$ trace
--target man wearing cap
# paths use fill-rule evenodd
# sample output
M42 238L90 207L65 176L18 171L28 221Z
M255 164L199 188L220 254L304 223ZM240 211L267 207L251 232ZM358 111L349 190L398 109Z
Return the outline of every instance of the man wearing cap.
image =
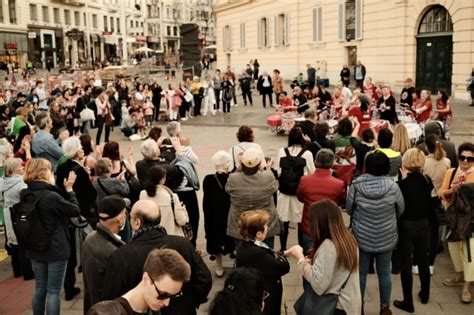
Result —
M205 303L212 284L212 276L206 265L189 240L181 236L167 235L165 230L160 224L161 215L158 207L153 200L139 200L134 205L130 213L130 221L134 236L132 240L112 253L108 260L103 285L102 300L113 299L124 294L138 285L143 280L143 266L149 252L156 248L167 248L176 250L191 267L191 280L184 284L182 290L183 295L178 300L171 300L169 307L161 311L161 315L194 315L200 304Z
M12 107L15 112L18 108L19 108L24 106L25 104L26 99L26 95L23 93L21 92L17 94L17 99L12 103Z
M125 201L121 198L117 196L107 196L100 201L99 206L99 222L95 231L88 235L83 244L83 268L84 294L84 312L87 312L91 306L101 300L102 290L106 267L109 257L116 249L124 244L118 234L125 224L127 213Z
M269 169L265 169L266 165L263 153L260 149L250 147L244 152L241 159L241 171L230 174L225 189L230 196L231 204L228 217L227 234L236 239L237 244L241 238L238 231L238 223L241 214L248 210L263 210L268 212L270 217L268 225L267 239L265 241L269 247L273 247L274 237L280 230L278 217L273 200L273 195L278 189L278 182Z

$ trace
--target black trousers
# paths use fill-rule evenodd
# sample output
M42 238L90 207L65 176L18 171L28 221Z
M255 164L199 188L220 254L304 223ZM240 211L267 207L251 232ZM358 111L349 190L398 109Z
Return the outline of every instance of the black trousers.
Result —
M247 90L243 89L242 88L242 93L244 104L245 105L247 105L247 97L248 99L248 103L249 101L250 105L253 105L252 95L251 95L252 93L250 89Z
M275 101L276 99L275 104L277 104L278 106L279 102L279 98L281 94L282 93L276 93L275 91Z
M356 80L356 87L358 87L363 88L363 84L364 80L363 79L361 80Z
M189 223L191 224L193 232L193 237L191 242L195 247L197 238L199 223L199 207L196 192L197 191L191 190L189 191L180 191L176 192L180 200L185 206L188 213L189 219Z
M225 112L230 113L230 108L231 100L223 100L223 112L225 113L227 113Z
M430 290L430 277L429 264L430 240L431 236L430 223L428 219L421 219L423 220L411 221L401 221L399 224L399 243L398 245L400 253L401 273L401 278L404 301L413 304L413 296L412 292L413 288L413 281L412 268L413 262L412 257L414 257L418 265L420 282L422 295L428 297Z
M98 129L97 131L96 140L96 145L99 145L102 134L103 129L105 124L105 141L106 143L109 142L110 130L110 126L106 124L105 123L105 118L100 115L98 115L96 119L96 125Z
M308 81L308 86L311 92L312 90L315 86L315 83L317 82L313 81Z
M272 95L272 91L270 90L262 90L262 101L264 109L266 106L266 96L268 95L269 100L270 102L270 106L274 105L273 104Z
M17 245L8 245L8 250L11 256L11 263L13 271L14 277L17 278L23 276L24 280L30 280L34 278L34 274L32 269L31 262L25 255L25 249Z
M193 95L194 103L194 116L200 116L201 114L201 109L202 99L199 94L195 94Z
M214 88L215 99L214 110L219 110L220 102L220 96L221 90L219 89Z
M76 237L75 228L70 226L69 228L70 242L71 253L68 261L65 275L64 284L64 289L66 294L71 295L73 294L76 281L75 269L77 265L76 243L75 241Z

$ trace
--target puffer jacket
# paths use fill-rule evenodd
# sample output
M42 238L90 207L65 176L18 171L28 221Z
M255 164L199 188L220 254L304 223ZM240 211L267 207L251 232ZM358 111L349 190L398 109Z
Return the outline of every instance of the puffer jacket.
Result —
M4 215L6 231L7 239L7 244L14 245L19 245L15 234L13 228L10 209L12 206L20 201L20 191L28 186L23 181L22 176L18 175L14 175L9 177L0 178L0 198L4 197L3 198L4 208Z
M375 176L368 174L364 174L356 179L350 187L346 205L346 211L351 215L353 232L358 242L359 248L364 251L374 253L390 251L395 247L398 241L397 218L403 214L405 206L403 196L397 184L389 176Z

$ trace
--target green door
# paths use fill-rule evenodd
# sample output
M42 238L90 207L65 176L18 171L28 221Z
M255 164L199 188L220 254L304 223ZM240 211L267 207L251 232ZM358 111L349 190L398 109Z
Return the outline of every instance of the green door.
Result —
M437 89L445 89L449 95L451 93L452 65L452 35L448 36L428 37L417 37L417 44L416 71L416 88L431 90L430 91L435 94Z

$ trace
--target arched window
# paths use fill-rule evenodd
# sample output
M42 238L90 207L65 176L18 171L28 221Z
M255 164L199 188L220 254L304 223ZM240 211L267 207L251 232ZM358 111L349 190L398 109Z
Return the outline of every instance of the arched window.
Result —
M436 5L431 8L426 13L422 19L420 25L418 34L431 33L444 33L449 32L450 34L453 30L453 26L451 18L449 13L442 5Z

